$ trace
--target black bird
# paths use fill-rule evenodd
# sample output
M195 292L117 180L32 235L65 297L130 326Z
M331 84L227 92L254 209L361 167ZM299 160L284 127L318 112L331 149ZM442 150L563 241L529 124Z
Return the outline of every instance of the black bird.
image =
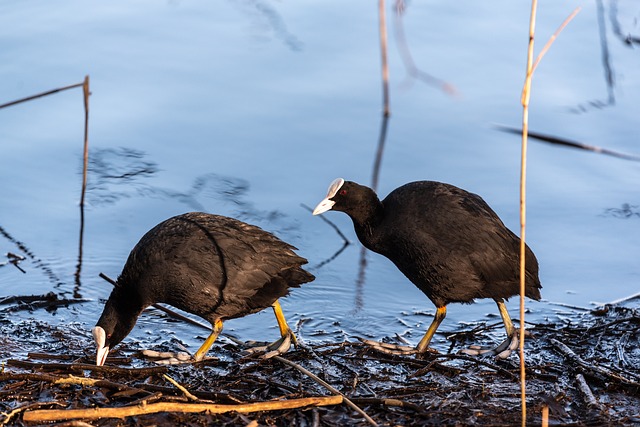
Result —
M503 300L519 294L519 251L520 239L504 225L497 215L480 196L448 184L430 181L411 182L396 189L380 202L373 189L339 178L331 183L326 197L312 212L317 215L332 209L345 212L352 219L358 238L365 247L390 259L404 275L436 305L436 315L424 336L415 349L403 348L376 343L379 349L386 347L406 353L425 353L433 336L446 314L446 306L450 303L471 303L477 298L493 298L497 304L509 338L492 352L497 355L509 347L502 357L506 357L514 347L516 332ZM531 249L526 246L526 296L536 300L541 299L537 260ZM482 354L485 350L471 350L470 354Z
M193 212L176 216L161 223L146 233L132 250L98 321L92 332L98 348L96 362L98 366L103 365L110 349L123 340L133 328L140 313L147 307L158 302L165 303L208 320L213 326L212 332L193 357L196 361L203 358L221 332L224 320L242 317L272 306L282 335L276 353L286 352L295 337L286 322L278 301L289 293L289 289L314 280L314 276L300 267L308 261L294 253L295 248L260 228L231 218L205 213Z

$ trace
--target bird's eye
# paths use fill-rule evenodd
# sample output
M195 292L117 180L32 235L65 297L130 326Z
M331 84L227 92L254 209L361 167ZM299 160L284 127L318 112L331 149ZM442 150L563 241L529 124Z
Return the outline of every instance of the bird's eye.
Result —
M347 194L347 191L344 189L343 189L338 193L343 196Z

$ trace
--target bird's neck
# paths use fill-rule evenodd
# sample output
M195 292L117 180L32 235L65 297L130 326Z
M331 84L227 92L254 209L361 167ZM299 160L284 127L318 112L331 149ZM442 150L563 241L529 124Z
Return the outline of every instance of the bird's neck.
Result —
M374 195L375 200L369 200L365 205L360 207L355 215L350 215L352 219L356 233L360 241L367 247L374 250L376 239L376 233L379 225L384 218L384 207L377 197Z

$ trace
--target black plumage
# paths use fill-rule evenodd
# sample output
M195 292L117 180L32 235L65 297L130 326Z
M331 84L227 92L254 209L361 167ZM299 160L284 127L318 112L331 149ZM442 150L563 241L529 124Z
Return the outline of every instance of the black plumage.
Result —
M194 356L197 361L204 356L221 330L223 321L244 316L273 306L282 335L289 334L295 340L282 315L277 299L286 296L291 288L314 280L314 276L300 267L308 262L294 252L296 248L260 228L235 219L206 213L193 212L173 217L159 224L144 235L131 252L93 332L98 347L97 364L102 365L109 350L127 336L134 326L139 315L147 307L155 303L165 303L208 320L213 326L212 334Z
M504 225L497 215L480 196L448 184L430 181L411 182L396 189L380 202L374 191L367 187L340 178L331 183L327 197L313 210L316 215L331 209L345 212L352 219L358 238L365 247L390 259L406 277L424 293L437 307L435 319L417 348L418 353L426 351L433 335L446 314L446 306L450 303L470 303L479 298L491 298L496 301L509 336L513 336L515 332L503 300L519 293L519 253L520 239ZM541 299L537 260L530 248L526 245L526 296L536 300Z

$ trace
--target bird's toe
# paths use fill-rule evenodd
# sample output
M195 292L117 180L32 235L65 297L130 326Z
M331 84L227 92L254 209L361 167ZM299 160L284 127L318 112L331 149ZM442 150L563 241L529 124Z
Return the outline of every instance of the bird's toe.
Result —
M258 355L262 358L267 359L280 355L284 354L289 351L292 343L295 339L293 333L289 329L288 333L284 334L281 338L272 343L264 345L260 345L251 347L245 350L248 354L253 355Z
M358 338L360 341L373 349L382 353L396 355L414 355L422 353L416 348L414 347L400 345L381 342L366 339L362 338ZM426 351L432 351L437 352L429 347Z
M459 353L474 356L485 355L494 356L498 359L507 359L519 345L520 332L517 328L512 335L508 337L496 347L483 347L475 345L469 347L465 349L460 350ZM525 330L525 336L530 336L529 332Z
M158 364L167 365L182 364L196 362L196 360L189 354L185 352L160 352L153 350L143 350L141 354L147 358L152 359L154 363Z

